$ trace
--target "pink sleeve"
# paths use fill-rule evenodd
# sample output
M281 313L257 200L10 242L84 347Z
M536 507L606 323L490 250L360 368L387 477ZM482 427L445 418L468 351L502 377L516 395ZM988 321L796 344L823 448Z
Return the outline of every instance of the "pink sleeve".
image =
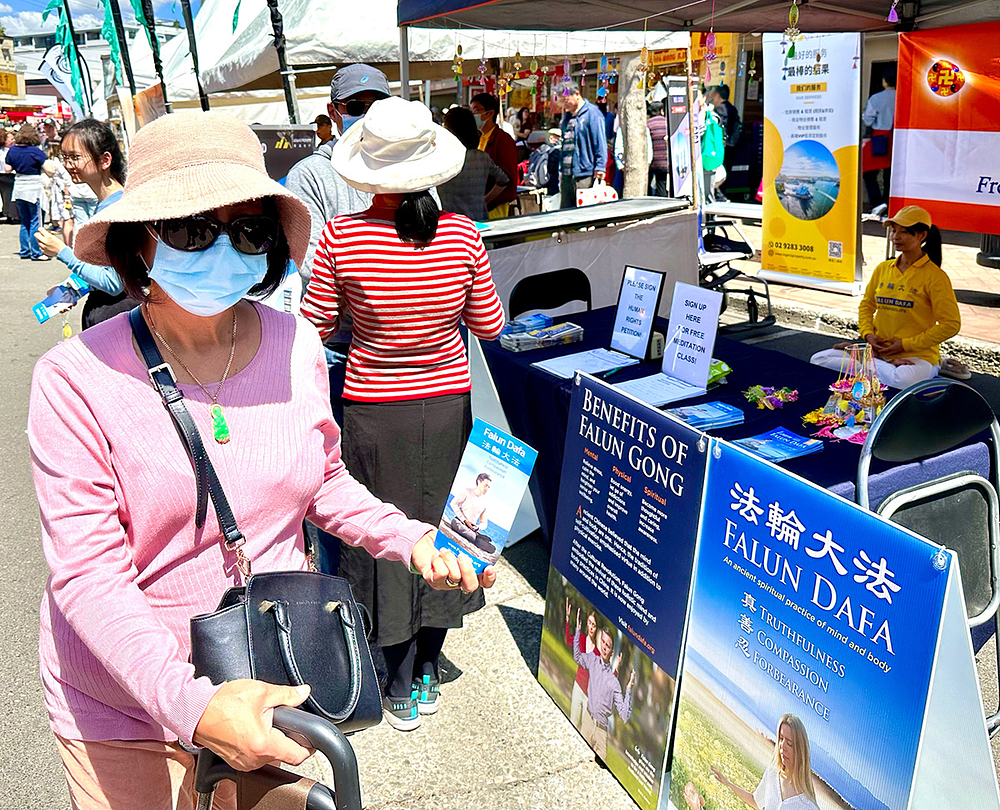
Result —
M472 230L471 258L476 269L471 291L462 314L466 324L473 334L483 339L492 340L498 336L504 325L505 319L503 308L492 279L488 255L478 231L470 224Z
M189 743L215 688L207 678L195 678L193 667L183 657L174 635L160 622L137 584L138 572L128 549L123 525L129 518L117 500L109 445L84 395L53 361L43 358L36 366L31 389L28 428L33 474L40 511L43 548L51 573L49 589L56 606L78 636L113 677L159 723Z
M385 558L409 564L414 544L433 527L407 518L399 509L376 498L348 472L341 458L340 430L327 407L328 417L323 426L327 459L324 480L307 513L307 519L323 530L335 535L350 545L364 547L374 558ZM323 353L318 350L315 369L317 386L325 400L329 403L329 378Z

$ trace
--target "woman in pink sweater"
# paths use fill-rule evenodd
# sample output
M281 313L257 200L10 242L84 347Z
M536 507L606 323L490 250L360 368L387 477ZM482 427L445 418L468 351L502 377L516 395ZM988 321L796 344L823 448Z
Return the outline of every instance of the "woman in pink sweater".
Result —
M203 527L195 526L196 490L192 464L133 344L127 318L122 314L58 346L38 361L33 378L28 428L46 559L52 571L41 603L40 661L48 711L75 807L190 807L192 758L180 743L209 747L240 770L254 769L273 759L298 765L309 752L270 726L274 706L301 704L309 691L245 680L214 686L189 664L189 618L213 609L225 588L242 583L235 553L226 550L212 509ZM305 569L304 518L381 558L415 567L432 587L470 590L493 584L493 570L477 579L470 565L433 549L433 530L375 498L348 474L341 460L339 429L330 412L326 366L318 334L308 323L245 300L246 295L264 296L281 282L290 258L301 264L309 236L309 214L296 198L266 176L259 143L250 129L235 118L215 112L167 115L140 130L132 144L128 181L122 200L93 219L77 234L76 253L89 262L116 267L128 292L143 303L143 315L181 389L246 540L243 550L256 572Z

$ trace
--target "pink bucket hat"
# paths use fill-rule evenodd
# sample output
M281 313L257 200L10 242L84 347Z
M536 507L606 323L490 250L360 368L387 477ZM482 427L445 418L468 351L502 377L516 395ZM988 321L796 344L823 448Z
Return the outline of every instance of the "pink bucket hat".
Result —
M113 223L146 222L179 218L225 206L266 197L275 197L282 228L289 245L291 258L301 267L304 261L310 236L310 215L305 204L266 174L260 141L246 123L228 114L210 111L173 113L159 118L139 130L130 145L127 180L122 198L98 214L79 229L74 246L75 255L85 261L104 266L111 264L105 246L109 224Z

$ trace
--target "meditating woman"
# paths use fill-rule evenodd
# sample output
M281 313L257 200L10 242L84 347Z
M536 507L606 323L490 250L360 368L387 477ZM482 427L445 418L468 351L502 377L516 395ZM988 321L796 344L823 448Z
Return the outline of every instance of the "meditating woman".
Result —
M940 344L960 332L961 319L954 291L948 276L941 268L941 243L940 234L927 211L917 206L908 206L886 221L897 256L881 263L874 270L859 308L859 329L862 339L871 346L879 381L891 387L902 389L937 375L941 369ZM854 343L843 342L811 356L812 363L839 371L847 366L847 350Z

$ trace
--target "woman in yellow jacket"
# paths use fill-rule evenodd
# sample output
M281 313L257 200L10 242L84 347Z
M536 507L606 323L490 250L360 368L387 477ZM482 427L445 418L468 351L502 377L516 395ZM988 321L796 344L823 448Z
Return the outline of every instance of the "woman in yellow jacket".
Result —
M859 307L859 329L864 340L871 345L879 380L892 387L902 389L938 375L941 364L939 345L960 332L961 319L954 291L948 276L941 268L941 242L939 230L932 225L930 214L919 206L906 206L886 222L897 256L875 268ZM846 363L844 349L852 344L847 342L817 353L810 358L812 363L839 371Z

